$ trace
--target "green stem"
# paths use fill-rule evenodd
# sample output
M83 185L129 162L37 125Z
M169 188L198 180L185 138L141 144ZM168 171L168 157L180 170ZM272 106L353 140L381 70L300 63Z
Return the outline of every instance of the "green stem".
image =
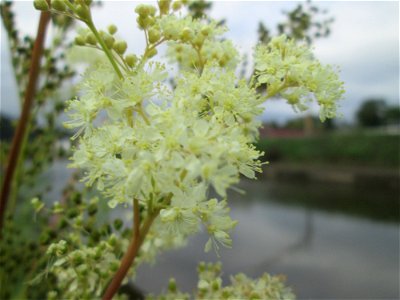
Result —
M117 64L110 50L105 43L101 37L99 33L91 20L85 23L87 24L87 25L91 31L92 31L102 48L109 60L120 79L123 79L124 77Z
M147 125L150 125L150 122L145 113L146 112L144 112L142 107L139 107L138 111L139 113L140 114Z

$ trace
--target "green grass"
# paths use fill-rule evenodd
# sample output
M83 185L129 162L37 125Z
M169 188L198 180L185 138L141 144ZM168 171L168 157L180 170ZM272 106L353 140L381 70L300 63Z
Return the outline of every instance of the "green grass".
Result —
M387 135L376 135L356 133L350 134L332 134L301 138L273 138L260 140L257 145L257 148L265 152L265 159L271 161L279 161L303 163L321 163L360 166L377 166L398 168L400 161L400 140L399 136Z

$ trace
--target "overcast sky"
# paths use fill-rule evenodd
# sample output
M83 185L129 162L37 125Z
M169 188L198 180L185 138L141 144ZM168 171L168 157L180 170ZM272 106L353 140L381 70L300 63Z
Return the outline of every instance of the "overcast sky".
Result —
M328 38L317 40L314 46L316 55L322 62L341 66L341 80L345 81L346 93L345 99L341 104L341 110L345 121L350 121L361 102L367 98L374 97L383 98L392 104L398 104L399 98L399 4L396 0L391 2L377 1L338 2L322 1L316 1L318 7L329 10L329 15L334 17L335 21L332 26L332 33ZM240 49L241 53L251 56L252 50L257 40L257 29L259 21L263 21L275 33L277 23L286 19L281 11L294 9L299 2L289 1L245 1L225 2L214 2L211 12L211 16L217 19L225 19L230 30L225 36L231 38ZM142 53L144 46L143 36L136 26L134 8L138 2L126 1L122 2L110 1L104 1L104 5L94 11L94 19L99 28L103 28L111 23L116 24L119 28L120 35L128 41L130 51ZM15 84L12 80L11 68L9 64L6 40L3 27L1 27L1 111L16 116L19 111L15 93ZM33 34L36 30L38 14L32 7L31 3L26 1L15 4L18 24L25 32ZM271 101L265 104L266 108L263 119L270 120L282 121L295 116L293 111L284 101ZM312 111L317 112L317 107L313 106Z

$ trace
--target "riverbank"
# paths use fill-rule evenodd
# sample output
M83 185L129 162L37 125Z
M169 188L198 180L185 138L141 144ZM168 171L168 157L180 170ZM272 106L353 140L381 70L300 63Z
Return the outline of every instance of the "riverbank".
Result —
M390 168L367 166L362 167L362 166L315 164L310 164L274 162L264 166L263 174L262 177L279 180L302 182L318 182L342 184L354 185L362 187L363 186L388 189L399 192L400 188L400 173L398 169Z
M319 164L331 166L354 166L357 168L366 168L391 169L398 170L400 163L400 135L376 134L365 132L352 132L348 133L334 132L334 133L315 135L316 136L293 138L268 138L262 139L257 143L256 147L265 152L263 159L265 161L276 162L288 164Z

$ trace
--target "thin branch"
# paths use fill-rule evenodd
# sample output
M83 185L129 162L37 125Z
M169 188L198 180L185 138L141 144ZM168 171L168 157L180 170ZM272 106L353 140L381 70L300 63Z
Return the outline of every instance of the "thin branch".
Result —
M130 267L132 266L140 248L152 224L159 214L162 207L161 205L152 211L148 211L148 214L139 232L138 233L139 213L139 209L138 200L134 198L134 220L135 224L133 229L134 233L132 240L129 246L127 251L121 261L121 265L120 266L106 290L103 296L102 300L111 300L117 292L120 287L123 280L128 272ZM171 192L169 195L164 198L163 204L167 206L170 202L173 195Z
M102 300L111 300L120 287L123 280L128 272L136 257L139 249L154 219L158 214L147 218L144 223L141 231L141 233L139 229L140 225L140 221L139 204L137 199L134 199L134 217L133 236L130 244L127 251L123 257L120 266L106 290L103 296Z
M21 146L28 127L30 116L36 90L36 87L39 75L40 65L40 60L42 56L46 31L50 18L50 14L47 12L41 12L37 34L32 54L32 61L30 69L28 82L21 114L12 143L8 159L8 163L4 178L0 196L0 237L2 229L11 186L16 168L21 152Z

